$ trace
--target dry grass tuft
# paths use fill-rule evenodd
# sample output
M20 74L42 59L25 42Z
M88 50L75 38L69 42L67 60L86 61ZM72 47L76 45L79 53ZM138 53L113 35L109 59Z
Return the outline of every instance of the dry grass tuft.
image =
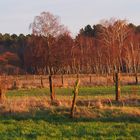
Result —
M128 97L128 99L126 99L122 102L125 102L125 104L123 107L121 102L117 104L111 100L106 99L100 100L77 100L76 108L74 113L76 118L82 117L89 118L100 118L106 116L106 112L108 116L118 116L124 114L125 116L136 117L140 117L140 108L136 106L125 106L129 104L131 105L136 104L139 106L140 105L140 101L135 99L131 99L131 101ZM50 110L54 107L55 113L65 114L65 112L69 113L71 106L72 102L70 99L66 99L56 100L52 103L48 98L49 97L39 97L33 96L31 97L22 97L16 98L18 97L8 99L2 104L0 104L0 114L7 113L29 113L33 114L35 111L40 110L46 110L46 109ZM111 101L111 106L110 104ZM63 111L62 109L63 107Z
M2 111L9 112L30 112L28 111L32 108L35 108L33 109L38 108L43 109L50 106L50 103L47 98L43 97L42 98L32 97L24 97L20 98L16 98L8 99L3 105L4 110Z

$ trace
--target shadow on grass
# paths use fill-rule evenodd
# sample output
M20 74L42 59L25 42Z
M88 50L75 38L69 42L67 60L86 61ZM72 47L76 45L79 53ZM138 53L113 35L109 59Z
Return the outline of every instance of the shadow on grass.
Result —
M28 120L39 121L41 120L46 121L50 123L55 123L64 124L73 122L77 123L75 122L123 122L140 123L140 117L138 116L134 116L127 114L124 113L114 116L108 112L107 112L108 114L107 115L105 114L100 117L91 118L85 117L80 117L70 118L70 110L65 108L56 108L54 109L42 110L19 113L11 113L7 112L7 113L0 114L0 121L15 120L15 121Z

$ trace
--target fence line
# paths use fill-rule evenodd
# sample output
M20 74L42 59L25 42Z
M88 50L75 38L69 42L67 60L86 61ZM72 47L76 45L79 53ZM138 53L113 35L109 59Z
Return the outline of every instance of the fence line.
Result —
M113 75L106 75L88 74L75 74L71 75L52 75L53 83L55 87L73 87L75 80L79 77L81 82L80 86L85 86L89 87L94 86L112 86L115 84L114 81ZM9 76L3 75L5 76L0 76L0 79L6 81L7 81L7 87L9 84L9 88L13 86L19 88L34 88L49 87L49 75L14 75L16 76L8 75ZM127 74L121 73L121 77L120 82L121 86L126 85L131 85L140 84L139 82L140 80L140 73L137 74L137 76L136 78L136 74L132 73L131 74Z

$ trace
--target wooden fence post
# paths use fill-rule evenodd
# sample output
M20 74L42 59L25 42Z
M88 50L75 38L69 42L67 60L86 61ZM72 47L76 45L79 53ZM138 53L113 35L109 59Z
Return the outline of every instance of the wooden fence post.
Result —
M16 78L13 82L13 89L17 89L17 81Z
M3 89L1 87L0 90L0 102L3 102L5 99L5 94Z
M5 96L7 88L7 80L6 82L4 78L3 80L0 81L0 102L2 103L6 100L6 96Z
M41 88L44 88L43 79L42 75L41 78Z
M116 78L115 74L117 73L113 72L113 82L116 83Z
M89 81L90 79L90 85L92 81L92 78L90 74Z
M2 103L6 100L5 91L4 89L0 88L0 102Z
M34 74L33 76L33 80L34 82L36 78Z
M80 80L78 78L75 83L74 90L73 91L74 95L72 103L71 112L70 116L71 116L72 119L74 116L74 112L76 100L77 94L78 96L79 88Z
M120 73L116 72L118 73L115 73L115 87L116 97L116 101L119 101L120 99L120 95L121 91L120 86Z
M28 76L26 72L25 77L25 79L28 80Z
M55 97L54 86L53 87L52 75L49 75L49 79L50 91L50 95L51 101L54 101Z
M138 84L138 75L136 71L135 76L135 80L137 86Z
M79 78L79 73L77 73L77 81Z
M62 87L64 87L64 75L63 74L61 75Z

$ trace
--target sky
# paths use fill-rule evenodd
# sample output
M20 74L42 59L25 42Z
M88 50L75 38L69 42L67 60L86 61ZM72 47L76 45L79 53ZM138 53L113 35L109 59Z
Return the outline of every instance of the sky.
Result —
M139 26L140 22L140 7L140 0L0 0L0 33L21 34L19 33L28 34L32 32L29 30L29 26L31 22L32 23L35 16L40 15L40 13L44 11L48 11L55 15L59 16L61 19L61 23L68 27L74 37L79 31L79 30L89 24L92 26L99 23L103 19L109 19L113 17L116 18L121 19L125 19Z

